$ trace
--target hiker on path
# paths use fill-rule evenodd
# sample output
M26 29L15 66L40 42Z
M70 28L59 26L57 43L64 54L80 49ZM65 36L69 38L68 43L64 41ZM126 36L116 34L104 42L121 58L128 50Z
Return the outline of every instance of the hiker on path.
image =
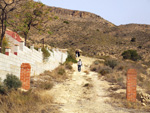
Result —
M80 53L79 50L77 50L75 51L76 57L80 57Z
M77 50L75 51L76 57L78 57L78 51Z
M77 64L78 64L78 72L82 71L81 70L82 62L80 58Z
M78 50L78 57L80 57L80 52Z

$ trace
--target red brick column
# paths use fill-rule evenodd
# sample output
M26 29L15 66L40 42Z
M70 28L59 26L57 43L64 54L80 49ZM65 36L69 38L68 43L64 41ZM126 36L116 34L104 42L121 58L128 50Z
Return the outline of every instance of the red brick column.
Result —
M28 90L30 89L30 79L31 67L29 63L22 63L21 67L20 78L20 79L22 83L22 87L23 89Z
M8 47L6 47L5 51L5 55L9 56L11 51L12 50Z
M137 73L135 69L129 69L127 73L127 88L126 92L127 100L133 102L137 101L136 100L136 92L137 78Z

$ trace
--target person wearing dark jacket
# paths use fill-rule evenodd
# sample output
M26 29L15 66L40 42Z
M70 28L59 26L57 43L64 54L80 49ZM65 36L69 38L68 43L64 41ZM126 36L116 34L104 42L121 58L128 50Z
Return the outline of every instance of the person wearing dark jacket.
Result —
M82 71L81 70L82 62L80 58L77 64L78 64L78 72Z

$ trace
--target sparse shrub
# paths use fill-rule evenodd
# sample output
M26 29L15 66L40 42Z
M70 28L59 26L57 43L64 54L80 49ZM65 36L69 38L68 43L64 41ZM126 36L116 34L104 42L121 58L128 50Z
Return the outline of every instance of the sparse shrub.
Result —
M89 70L94 71L96 72L97 69L95 68L97 67L90 67L92 68Z
M6 94L6 87L5 89L4 85L0 84L0 94Z
M89 74L89 71L85 70L87 71L84 71L84 73Z
M54 19L56 19L56 20L60 18L57 16L55 16Z
M117 61L112 59L109 59L105 61L105 65L111 67L113 69L116 65L117 67Z
M68 58L67 56L66 62L78 63L77 62L77 61L74 54L70 51L68 51Z
M93 63L90 67L91 72L92 71L99 72L99 71L101 67L100 65L96 65Z
M123 83L124 79L122 76L118 76L116 79L118 86L119 84L122 88L126 88L124 81Z
M7 48L9 45L8 41L4 36L2 43L2 49L1 47L2 53L6 54L5 53L6 46Z
M14 76L16 75L10 74L5 75L7 76L5 80L4 81L4 85L9 89L13 89L11 88L16 89L20 87L21 87L22 84L18 77Z
M50 54L46 48L42 48L43 55L43 59L47 59L50 55Z
M141 102L138 101L134 102L127 101L126 96L126 94L122 92L121 93L117 93L115 92L114 94L114 92L110 94L110 97L112 97L111 101L109 101L109 102L114 104L114 102L116 106L128 108L137 109L141 109L142 107Z
M139 49L140 49L143 47L141 46L136 47Z
M64 75L65 73L65 69L61 68L58 70L58 74L60 75Z
M64 21L64 23L69 24L69 22L68 21Z
M135 61L142 59L141 58L138 54L136 50L126 50L128 51L124 51L122 54L123 58L125 59L129 59Z
M105 77L105 80L111 83L116 83L116 79L115 79L114 75L107 74Z
M101 69L99 73L102 75L104 75L108 73L107 70L103 69L102 70Z
M39 84L39 88L46 90L51 89L53 87L53 83L52 83L48 81L44 82L42 82Z
M98 60L97 60L93 62L95 63L93 64L97 65L101 62Z
M110 68L104 67L106 68L102 68L99 72L101 75L105 75L109 73L110 73L111 69L110 71Z
M48 34L52 35L53 33L54 32L48 31Z
M9 95L1 96L0 97L0 109L1 107L0 112L3 113L24 113L28 111L31 113L37 112L42 113L44 109L45 110L47 111L51 108L52 108L53 97L49 94L42 94L42 92L34 90L35 91L30 90L26 92L16 91L12 91L7 94ZM48 106L45 108L41 109L40 105L44 106ZM50 110L53 111L53 109Z
M0 79L0 94L6 94L6 89L1 81L1 77Z
M136 38L132 38L131 41L132 42L136 42Z
M34 49L38 51L39 48L38 47L34 47Z
M124 66L119 66L118 69L120 71L122 71L124 68Z
M72 65L70 63L66 63L65 66L65 68L71 70L72 69Z

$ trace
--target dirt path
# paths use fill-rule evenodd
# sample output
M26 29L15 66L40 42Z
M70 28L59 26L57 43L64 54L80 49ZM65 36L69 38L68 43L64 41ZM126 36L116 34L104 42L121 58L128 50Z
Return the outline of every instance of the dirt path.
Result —
M106 88L107 90L109 86L107 82L106 81L102 81L98 79L98 74L90 71L89 68L90 65L95 59L90 58L81 56L83 57L79 58L82 59L83 64L81 73L77 71L77 64L73 64L73 69L75 70L71 75L70 73L71 79L72 80L68 80L64 83L61 83L54 86L55 87L46 93L50 93L54 96L54 100L57 105L58 103L61 113L128 113L128 111L124 109L119 108L115 108L105 102L106 99L110 99L107 97L107 93Z

